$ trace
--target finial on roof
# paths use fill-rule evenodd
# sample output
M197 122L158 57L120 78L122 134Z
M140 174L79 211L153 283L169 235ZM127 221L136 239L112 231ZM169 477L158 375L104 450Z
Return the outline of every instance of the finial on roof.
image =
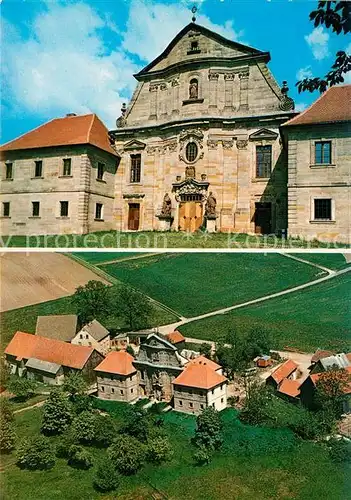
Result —
M193 12L192 22L194 22L195 24L196 20L196 13L198 9L196 6L197 5L194 5L191 10L192 14Z

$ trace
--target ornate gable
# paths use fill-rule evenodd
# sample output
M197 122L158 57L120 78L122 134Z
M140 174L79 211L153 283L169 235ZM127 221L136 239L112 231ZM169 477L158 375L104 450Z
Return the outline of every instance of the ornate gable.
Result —
M141 150L145 149L146 145L146 144L140 141L136 140L131 140L133 141L130 141L123 146L124 151L129 150Z
M249 137L250 140L276 140L276 139L278 136L278 134L268 129L263 128L251 134Z

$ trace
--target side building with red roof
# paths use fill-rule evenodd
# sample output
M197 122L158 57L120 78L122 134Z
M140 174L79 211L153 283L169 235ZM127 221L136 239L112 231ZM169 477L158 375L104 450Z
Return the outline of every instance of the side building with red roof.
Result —
M113 215L115 176L120 158L111 146L107 128L95 114L78 116L72 113L62 118L56 118L17 138L0 147L0 175L1 179L0 200L1 234L6 235L82 234L97 231L114 229Z
M129 402L135 401L139 396L137 369L133 366L134 357L127 352L122 350L109 352L106 357L95 369L97 376L97 381L98 397L102 399Z
M307 109L281 126L281 130L285 145L288 149L288 231L290 236L311 240L315 238L321 241L351 243L351 213L350 209L351 191L351 85L333 86L324 93Z

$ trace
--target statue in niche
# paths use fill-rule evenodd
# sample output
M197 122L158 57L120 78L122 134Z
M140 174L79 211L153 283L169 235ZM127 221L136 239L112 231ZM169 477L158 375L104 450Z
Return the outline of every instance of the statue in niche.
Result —
M197 79L193 79L190 81L189 92L189 99L198 99L198 83Z
M195 178L195 167L191 165L190 165L186 167L185 171L185 175L186 179L191 179Z
M170 216L171 214L172 207L171 200L167 192L164 197L162 206L161 215L164 216Z
M210 217L216 215L216 203L217 205L216 199L213 194L214 193L210 192L206 202L205 209L205 214L208 218L209 215Z

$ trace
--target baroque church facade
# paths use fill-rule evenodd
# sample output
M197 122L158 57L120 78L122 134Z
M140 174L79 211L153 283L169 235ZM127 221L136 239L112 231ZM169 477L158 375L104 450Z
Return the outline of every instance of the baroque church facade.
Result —
M177 230L194 231L204 226L210 231L257 233L278 233L287 228L287 177L286 160L279 134L280 125L295 116L293 100L288 97L286 83L280 88L268 68L270 54L230 41L192 21L175 37L164 52L135 76L138 83L129 105L122 109L122 115L117 121L117 129L110 132L114 147L121 158L116 176L114 216L117 230Z

